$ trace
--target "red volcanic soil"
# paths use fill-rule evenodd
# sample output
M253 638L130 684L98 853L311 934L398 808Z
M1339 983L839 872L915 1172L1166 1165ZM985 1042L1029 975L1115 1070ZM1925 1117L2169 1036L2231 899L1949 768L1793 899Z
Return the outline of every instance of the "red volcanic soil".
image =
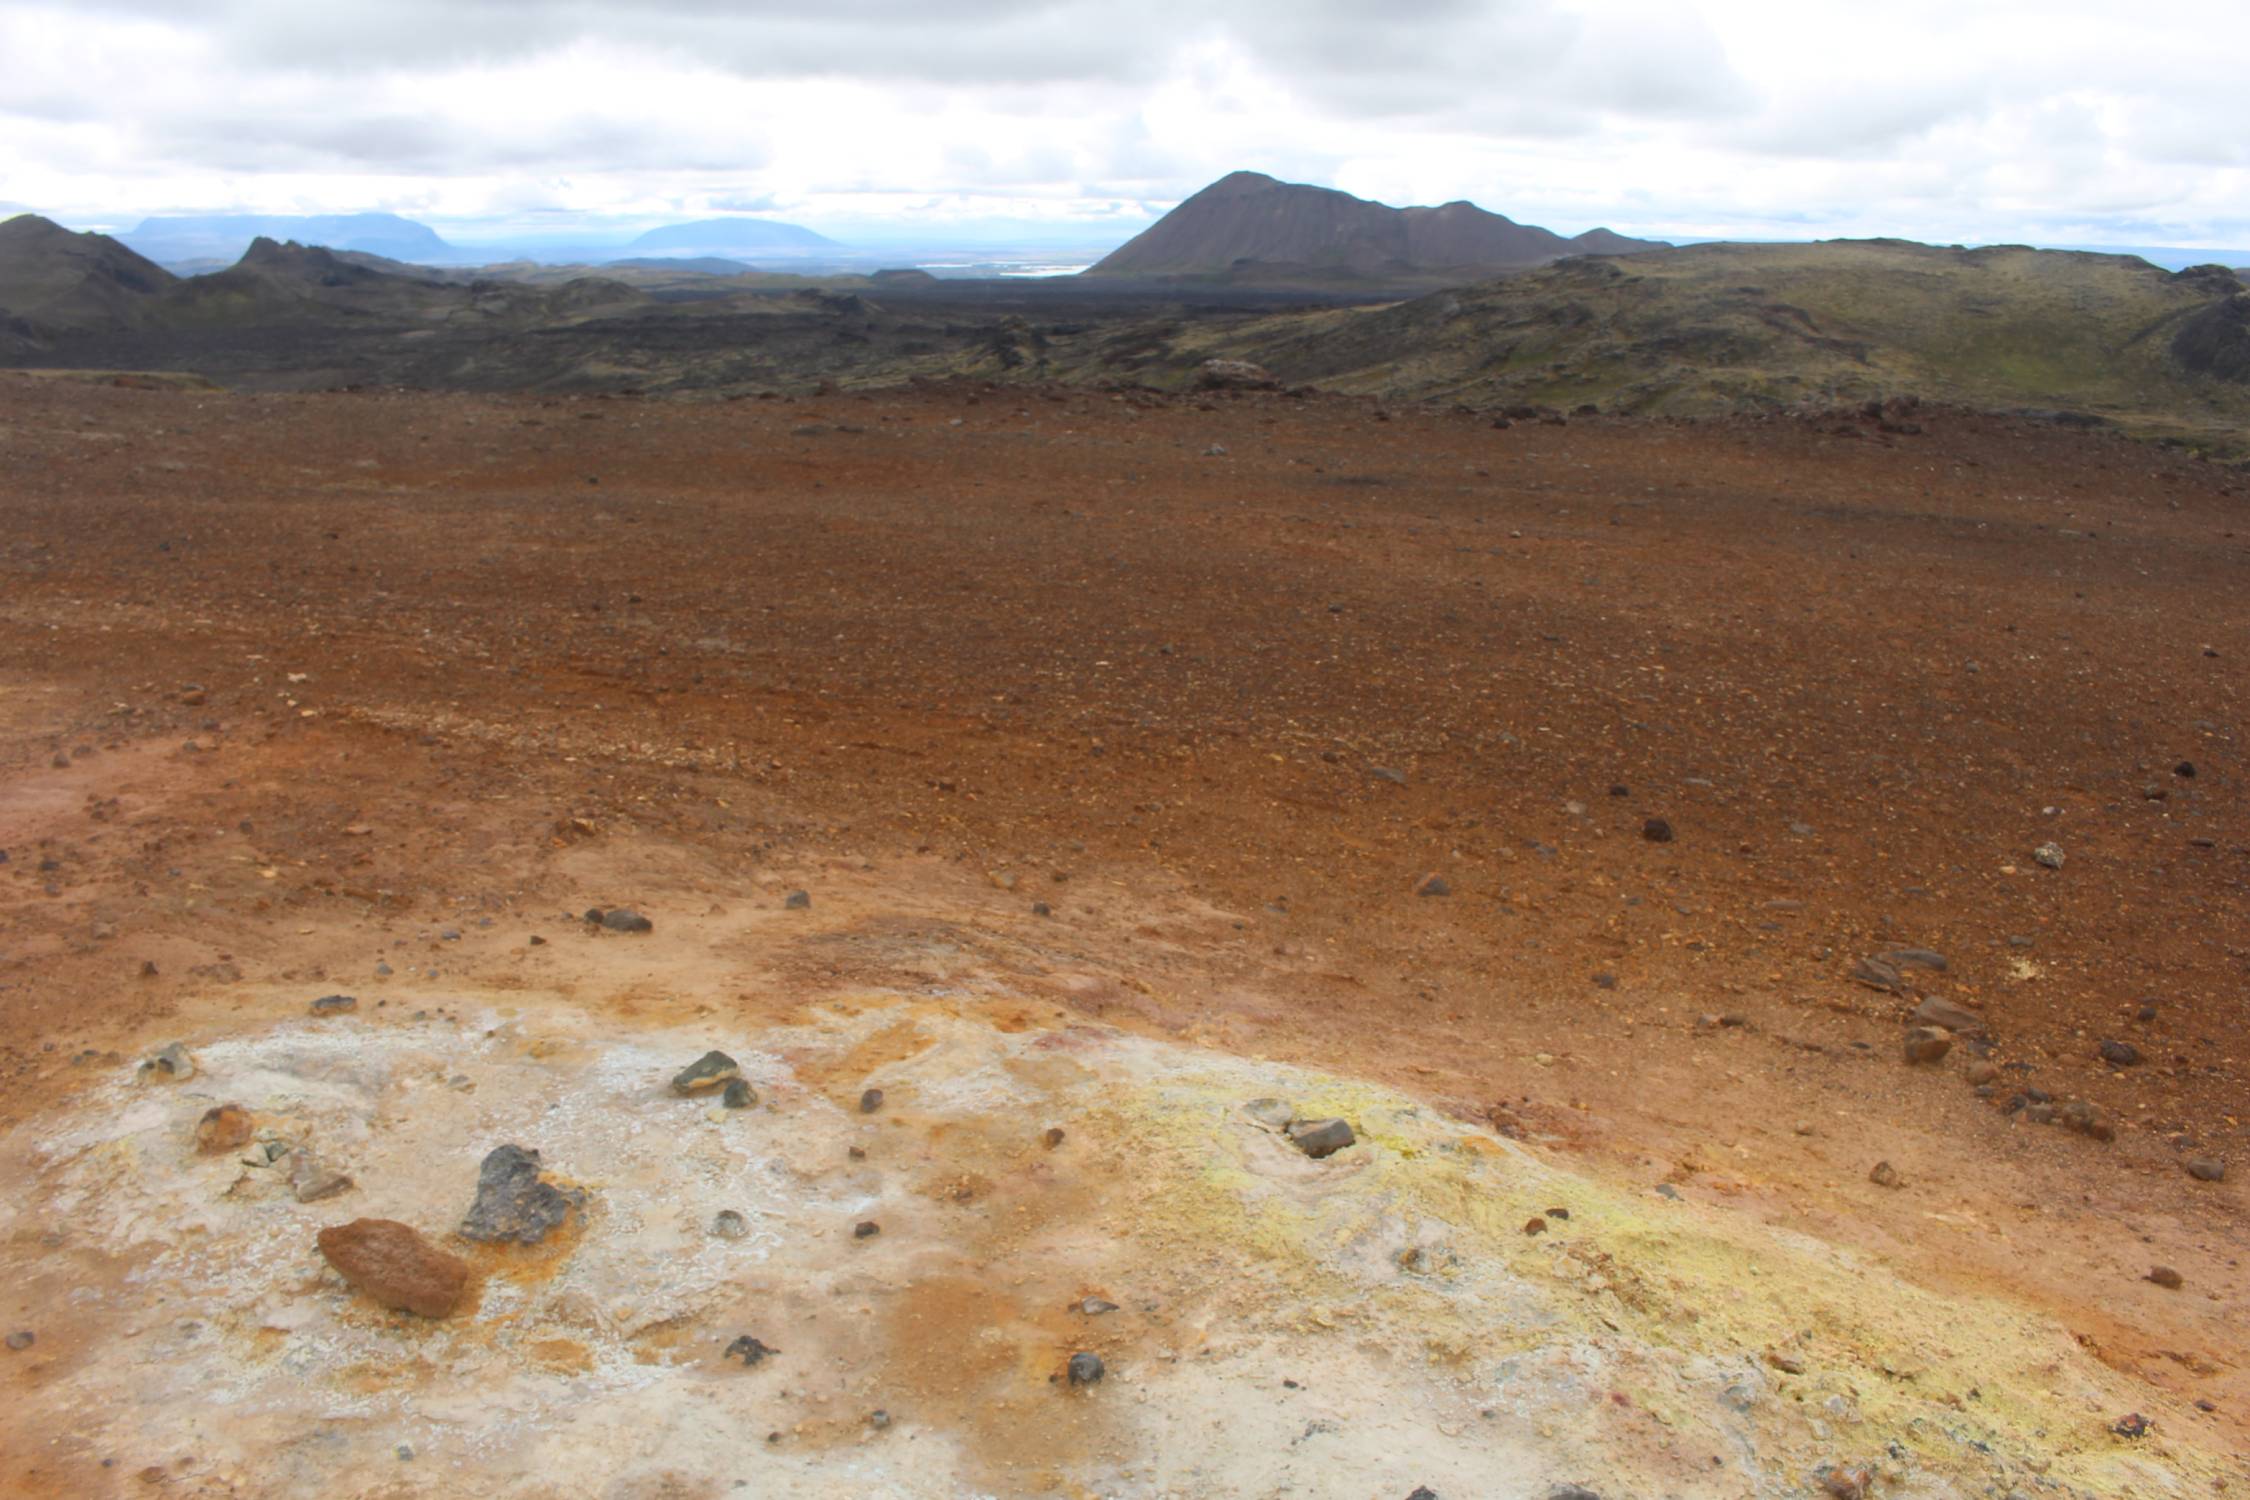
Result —
M1101 1022L1374 1077L1603 1170L1706 1195L1881 1258L1925 1283L1997 1293L2058 1316L2090 1348L2250 1443L2242 1344L2249 886L2242 703L2250 654L2250 482L2158 449L2014 420L1937 414L1914 436L1793 422L1516 424L1337 401L961 389L700 404L366 393L260 398L0 376L0 1123L17 1123L72 1091L76 1056L139 1047L247 980L378 989L377 962L495 988L538 982L631 1010L677 1004L682 970L637 969L560 913L627 903L667 927L727 903L815 893L800 936L698 971L723 991L751 970L803 992L948 979L897 961L890 936L943 931L968 970L1035 988L1059 964L1112 978L1057 993ZM1900 1048L1915 1001L1852 980L1858 959L1909 947L1945 956L1902 983L1975 1012L1991 1039L1910 1068ZM2114 1141L2033 1122L2026 1091L2099 1107ZM2154 1262L2184 1273L2178 1292L2142 1280ZM2200 1157L2226 1159L2226 1182L2190 1178Z

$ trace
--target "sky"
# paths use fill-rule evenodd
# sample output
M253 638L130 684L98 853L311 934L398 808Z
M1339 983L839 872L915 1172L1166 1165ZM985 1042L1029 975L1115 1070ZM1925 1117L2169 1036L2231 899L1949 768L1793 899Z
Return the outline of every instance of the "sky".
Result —
M1115 243L1208 181L1242 167L1404 205L1462 199L1570 234L1598 225L1656 237L1788 239L1891 233L1935 242L2250 246L2250 0L1852 0L977 0L830 0L792 5L726 0L0 0L0 212L29 207L75 227L124 228L148 213L397 211L464 242L755 212L854 240L993 236Z

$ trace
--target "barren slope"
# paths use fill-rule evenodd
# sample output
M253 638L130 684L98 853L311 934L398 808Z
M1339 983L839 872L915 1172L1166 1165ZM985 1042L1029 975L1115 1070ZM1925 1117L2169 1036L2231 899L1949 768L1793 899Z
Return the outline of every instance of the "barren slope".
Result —
M982 389L712 405L416 396L247 397L8 378L0 443L0 1057L0 1321L36 1340L0 1356L0 1481L25 1494L713 1494L1378 1494L1803 1495L1836 1465L1890 1496L2205 1494L2246 1483L2245 1374L2242 700L2250 537L2240 476L2103 436L1938 414L1915 437L1786 423L1517 425L1265 398L1189 402ZM311 1231L368 1213L448 1234L485 1151L508 1140L543 1150L588 1206L552 1249L472 1251L481 1300L444 1324L376 1311L323 1267ZM348 1194L308 1204L190 1136L220 1101L354 1174ZM1914 947L1946 958L1901 978L1977 1018L1934 1067L1901 1058L1911 999L1852 981L1858 959ZM1242 1110L1257 1092L1356 1123L1358 1145L1310 1162ZM739 1057L761 1099L735 1114L671 1096L665 1079L707 1045ZM142 1082L136 1063L176 1039L203 1063L184 1085ZM2043 1123L2036 1094L2103 1110L2114 1141ZM641 937L594 931L577 914L626 903L655 920ZM1074 1350L1108 1361L1100 1387L1050 1385ZM745 1332L782 1351L751 1371L720 1357ZM707 1231L722 1206L756 1231L721 1245Z

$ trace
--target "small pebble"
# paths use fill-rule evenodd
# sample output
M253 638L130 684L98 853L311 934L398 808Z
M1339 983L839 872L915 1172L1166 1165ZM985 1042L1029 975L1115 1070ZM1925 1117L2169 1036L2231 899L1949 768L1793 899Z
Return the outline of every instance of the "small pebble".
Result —
M859 1100L859 1111L863 1114L873 1114L882 1108L885 1096L881 1088L869 1088L864 1090Z
M857 1222L852 1232L855 1239L865 1239L873 1237L880 1233L880 1228L878 1222L871 1220Z
M712 1234L727 1239L741 1239L747 1232L747 1221L740 1212L730 1209L721 1211L713 1218Z
M749 1082L738 1077L731 1080L725 1085L722 1095L722 1104L729 1109L744 1109L757 1103L757 1097Z
M35 1342L35 1334L29 1330L15 1330L5 1336L5 1345L10 1351L21 1352L30 1348Z
M1643 827L1643 838L1654 843L1668 843L1674 840L1674 832L1668 820L1658 817L1653 817L1645 820Z
M1066 1138L1065 1132L1059 1127L1050 1127L1044 1134L1043 1140L1047 1149L1053 1149L1060 1146Z
M1068 1382L1073 1386L1088 1386L1100 1382L1106 1374L1106 1367L1099 1355L1089 1352L1078 1352L1071 1355L1067 1369Z
M1096 1316L1117 1310L1118 1305L1098 1297L1088 1296L1079 1305L1079 1311L1085 1316Z
M2145 1279L2163 1288L2177 1290L2184 1284L2184 1279L2178 1271L2168 1266L2158 1265L2150 1270Z
M740 1359L746 1368L757 1365L766 1358L780 1352L753 1336L745 1334L736 1338L726 1349L722 1355L722 1359Z
M809 909L811 902L809 892L800 889L792 892L786 897L784 903L785 909L798 910Z

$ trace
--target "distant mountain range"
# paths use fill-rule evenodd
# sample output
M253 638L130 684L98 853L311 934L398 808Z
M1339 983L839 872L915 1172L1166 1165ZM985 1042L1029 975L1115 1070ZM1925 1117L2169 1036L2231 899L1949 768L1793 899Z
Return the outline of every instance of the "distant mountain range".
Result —
M1245 279L1293 271L1349 273L1368 278L1419 277L1438 272L1480 272L1538 265L1574 254L1628 254L1664 247L1597 228L1571 239L1459 201L1436 207L1395 208L1327 188L1282 182L1260 173L1244 171L1228 175L1185 200L1155 224L1092 267L1086 275L1160 277L1225 275Z
M412 263L455 259L455 249L427 225L387 212L343 215L305 216L243 215L161 216L144 218L138 226L117 236L125 245L152 260L167 264L202 260L235 261L260 237L318 245L335 250L362 251Z
M836 251L841 246L824 236L792 224L752 218L718 218L658 227L636 237L626 248L631 255L752 256L801 255Z

